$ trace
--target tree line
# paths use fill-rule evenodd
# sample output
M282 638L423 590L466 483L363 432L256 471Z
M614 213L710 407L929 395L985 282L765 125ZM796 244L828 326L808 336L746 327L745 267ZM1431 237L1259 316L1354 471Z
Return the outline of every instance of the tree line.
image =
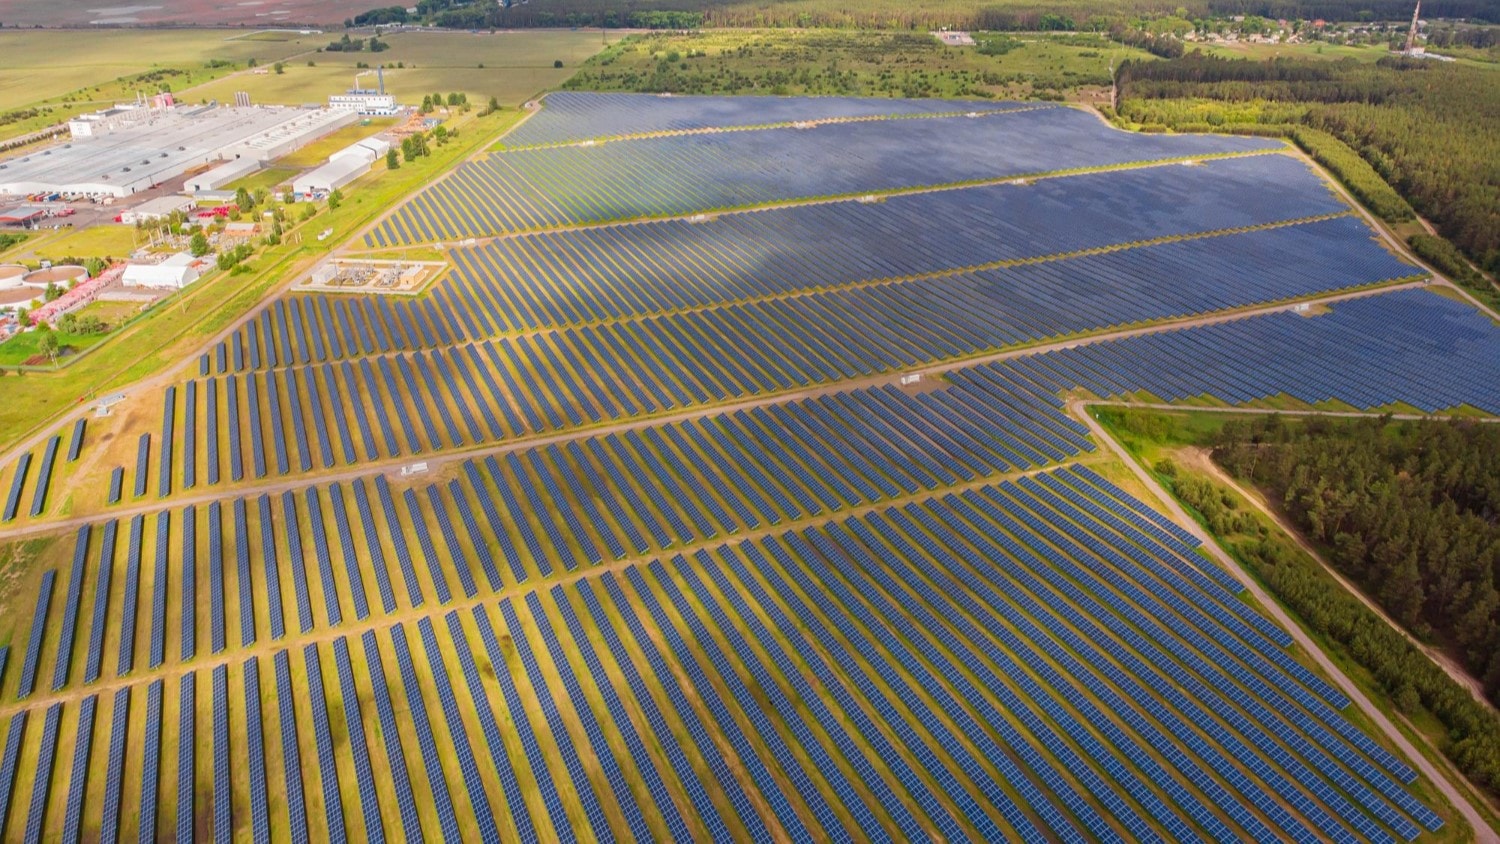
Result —
M1288 425L1275 415L1252 421L1226 424L1214 456L1226 469L1261 486L1312 539L1328 549L1329 561L1375 599L1392 617L1419 637L1451 647L1493 701L1500 702L1500 497L1500 428L1471 422L1394 422L1384 419L1333 422L1318 418L1301 425Z
M1478 265L1494 273L1500 269L1500 180L1495 177L1494 164L1500 157L1500 90L1487 70L1450 63L1387 57L1373 63L1287 59L1264 61L1226 60L1194 52L1166 62L1126 62L1117 73L1120 116L1173 128L1249 129L1289 135L1292 124L1326 132L1351 148Z

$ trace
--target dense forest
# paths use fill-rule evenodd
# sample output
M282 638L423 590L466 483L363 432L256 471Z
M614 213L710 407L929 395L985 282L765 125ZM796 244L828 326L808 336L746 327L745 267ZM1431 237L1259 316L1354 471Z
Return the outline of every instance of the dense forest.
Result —
M663 28L730 27L819 27L929 30L944 27L975 30L1106 29L1120 17L1171 14L1180 9L1193 16L1259 15L1273 19L1382 20L1403 21L1411 15L1411 0L1055 0L994 0L980 4L967 0L930 0L924 3L872 0L850 3L816 0L637 0L535 0L506 8L492 0L419 0L411 17L382 8L361 16L361 23L426 22L454 28L551 26L585 26ZM1423 10L1431 18L1466 18L1500 22L1500 5L1490 0L1427 0Z
M1288 422L1274 415L1249 422L1232 421L1200 433L1161 413L1100 407L1097 415L1127 441L1187 441L1214 446L1213 458L1259 487L1328 550L1327 555L1370 595L1404 601L1417 616L1411 628L1449 645L1462 638L1474 673L1488 676L1491 699L1495 696L1496 505L1500 503L1500 475L1494 471L1500 452L1500 428L1471 422L1306 419ZM1500 713L1480 700L1411 641L1225 487L1166 458L1155 463L1154 472L1237 560L1310 630L1360 666L1400 711L1423 723L1429 715L1442 727L1437 746L1472 782L1500 797ZM1444 605L1454 622L1427 616Z
M1452 63L1386 57L1376 62L1277 59L1263 62L1218 59L1194 52L1170 61L1125 63L1119 73L1119 113L1128 120L1177 128L1278 128L1293 123L1327 132L1351 147L1475 262L1490 272L1500 271L1500 142L1500 89L1494 71Z
M1223 488L1210 481L1185 472L1170 460L1161 460L1154 469L1178 498L1200 515L1222 544L1236 556L1240 563L1315 634L1332 643L1369 674L1400 711L1415 718L1429 713L1441 726L1444 734L1436 738L1440 749L1466 777L1493 796L1500 795L1500 713L1480 702L1422 651L1285 538L1272 532ZM1149 426L1153 421L1134 414L1114 421L1128 428Z
M1380 419L1332 422L1321 418L1290 426L1274 415L1253 421L1226 424L1214 456L1227 470L1262 487L1311 538L1326 548L1331 563L1353 580L1407 630L1450 646L1494 701L1500 702L1500 427L1469 422L1396 422Z

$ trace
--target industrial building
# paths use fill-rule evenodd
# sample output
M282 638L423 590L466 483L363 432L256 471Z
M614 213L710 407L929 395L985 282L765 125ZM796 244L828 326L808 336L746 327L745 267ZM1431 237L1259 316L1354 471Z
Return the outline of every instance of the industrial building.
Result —
M36 150L22 157L0 161L0 194L25 195L48 192L98 197L123 197L159 185L201 165L236 159L266 160L284 155L337 128L357 121L357 115L342 110L271 107L234 108L209 106L154 108L122 106L74 121L88 128L66 143Z
M262 169L265 162L252 158L240 158L227 161L218 166L188 178L184 186L184 192L196 194L220 189L225 185L245 177Z
M200 260L188 253L184 252L176 254L157 264L130 264L125 268L121 282L126 286L182 289L198 279Z
M383 158L391 148L391 143L384 138L377 136L363 139L349 146L330 155L329 160L333 161L351 155L372 160Z
M312 196L328 193L349 183L368 172L374 157L345 156L331 161L294 179L293 184L294 193L303 196Z
M295 194L310 196L329 192L351 182L369 171L371 165L384 156L391 147L387 139L372 137L360 141L332 154L327 163L294 179L293 188Z
M119 221L126 224L164 219L176 211L189 212L197 205L193 199L176 196L163 196L148 201L119 214Z
M359 116L391 116L400 113L393 95L385 94L376 91L360 89L351 89L343 94L329 95L329 109L348 111Z
M0 226L11 226L33 228L47 215L45 209L32 206L19 206L0 210Z
M383 66L378 66L376 70L378 81L378 88L374 90L359 87L359 76L365 74L356 75L354 86L344 93L330 96L328 105L330 109L350 111L361 116L390 116L398 114L400 110L393 95L386 94L383 77Z

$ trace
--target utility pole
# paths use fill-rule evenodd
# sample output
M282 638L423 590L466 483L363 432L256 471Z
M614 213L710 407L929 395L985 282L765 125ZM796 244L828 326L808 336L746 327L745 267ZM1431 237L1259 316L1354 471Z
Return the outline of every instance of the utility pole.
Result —
M1408 55L1412 55L1416 47L1416 41L1418 33L1418 25L1420 10L1420 0L1418 0L1413 15L1404 51Z

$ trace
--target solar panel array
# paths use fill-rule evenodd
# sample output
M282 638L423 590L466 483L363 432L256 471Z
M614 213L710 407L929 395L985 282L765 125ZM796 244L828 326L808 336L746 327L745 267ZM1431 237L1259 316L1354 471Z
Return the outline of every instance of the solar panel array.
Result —
M1000 101L837 97L745 97L673 96L559 91L547 94L542 107L504 137L508 148L660 132L675 132L714 128L761 126L810 120L832 120L911 115L960 114L1034 108L1038 104Z
M1277 148L1279 141L1218 136L1165 137L1099 131L1096 117L1075 109L1043 107L969 117L892 120L638 139L591 146L544 147L497 152L459 166L451 175L424 190L365 236L367 245L384 246L457 239L567 225L700 212L784 201L995 179L1071 169Z
M265 393L252 385L294 380L320 384L327 401L340 408L336 444L327 428L312 424L327 417L326 405L302 405L292 420L317 430L316 448L305 434L288 438L282 408L252 405L249 449L256 456L268 438L279 455L276 474L295 473L338 452L343 464L428 453L886 373L1051 338L1160 319L1216 312L1260 301L1293 298L1331 285L1336 289L1413 276L1413 269L1364 241L1362 224L1344 218L1234 237L1245 242L1231 250L1194 241L970 275L871 287L614 324L387 356L273 371L223 376L228 383L244 383L251 397ZM1249 281L1235 271L1236 263L1269 247L1299 258L1294 271L1268 271ZM1185 275L1202 281L1195 289L1151 291L1157 277ZM1112 278L1110 298L1096 305L1081 306L1100 278ZM530 363L517 374L506 362L514 359ZM257 458L257 477L269 476L269 466ZM247 444L231 439L227 448L238 454ZM1327 250L1327 243L1342 243L1350 248Z
M13 472L10 489L5 501L3 512L0 512L0 521L8 522L13 520L17 515L25 482L32 460L31 452L24 452L18 459L16 467Z
M1043 390L1082 387L1101 397L1135 396L1163 402L1205 397L1235 404L1285 396L1307 404L1364 410L1407 409L1431 413L1470 407L1492 414L1500 413L1500 353L1493 321L1464 304L1423 290L1406 290L1337 303L1328 314L1306 316L1288 312L1141 336L1009 360L974 372L995 371L1008 382L1020 378Z
M1278 657L1287 638L1203 572L1192 547L1159 525L1148 507L1082 466L839 518L447 613L442 628L420 619L421 653L413 650L400 624L388 632L429 778L409 808L436 804L439 818L493 812L496 837L524 828L558 837L655 836L721 828L727 811L751 830L765 823L871 839L910 838L927 829L1178 841L1224 828L1225 819L1254 834L1320 841L1354 835L1406 838L1441 821L1404 790L1415 774L1348 721L1328 685ZM329 736L360 724L361 737L403 757L394 722L367 738L351 701L370 688L382 720L392 713L374 666L385 658L367 633L364 669L350 664L343 638L334 643L342 707L329 707L316 644L305 647L309 700L328 812L342 799L376 800L373 784L339 785ZM246 695L242 709L227 707L227 671L215 669L215 753L237 717L252 736L243 770L223 756L213 802L228 811L221 794L233 776L249 777L251 823L259 827L267 776L304 776L292 762L298 717L285 651L275 653L285 772L268 775L258 739L263 708L255 659L239 666ZM161 735L161 680L148 687L144 725L147 752L140 761L124 759L129 689L115 696L102 830L118 829L118 785L138 763L153 784L153 748L169 753L172 738ZM465 677L470 699L488 710L496 706L517 729L524 754L477 753L455 702L450 659ZM537 778L538 765L567 782L570 798L540 813L527 808L518 785ZM748 780L729 775L702 737L705 717L725 734ZM666 721L652 698L698 712ZM698 703L687 703L671 670L686 670ZM449 778L437 734L456 752L457 776ZM751 793L773 809L760 816L734 795ZM909 803L878 772L890 768L909 789ZM622 717L621 700L647 710L641 724ZM561 647L559 631L607 649ZM1255 779L1238 775L1225 753L1260 772ZM965 795L961 780L992 801L993 811ZM989 750L997 740L1019 750L1017 761ZM154 789L142 791L142 818L152 818ZM359 816L365 830L380 816L367 805ZM562 712L574 713L582 732L571 734ZM579 766L584 741L598 767ZM502 694L474 694L497 681ZM474 672L489 659L491 681ZM1174 748L1166 759L1142 748Z
M1286 394L1311 404L1500 411L1500 330L1458 302L1413 289L1345 300L1319 311L1227 318L1224 310L1414 276L1296 160L1260 155L1176 166L665 222L520 236L453 253L461 269L425 297L281 295L198 362L197 375L164 395L158 455L139 439L135 495L143 498L154 465L160 510L130 509L126 548L116 549L119 518L83 527L23 598L33 610L0 765L0 837L206 840L811 840L1396 841L1443 827L1409 764L1364 730L1339 687L1295 658L1291 637L1242 597L1243 584L1200 552L1196 538L1114 483L1063 394L1247 402ZM742 196L683 170L640 192L650 207L961 175L1008 162L1018 168L1265 147L1261 141L1084 134L1070 109L948 118L949 103L766 100L763 120L910 113L913 119L746 132L504 152L448 180L456 184L502 162L552 203L559 220L629 213L611 193L630 167L673 167L715 153L745 178ZM605 119L621 134L677 132L758 119L745 103L561 96L528 124L537 144L588 136ZM1191 314L1221 315L1210 323L1034 352L1015 347L1098 329ZM772 178L835 137L870 139L847 170ZM434 474L354 473L298 484L284 480L307 472L437 453ZM953 145L1009 121L1038 137L961 159ZM937 126L957 128L929 154L894 160L898 140L929 137ZM100 682L113 691L105 752L92 748ZM546 169L609 159L590 186ZM82 616L90 618L83 673L71 670ZM198 488L228 481L245 485L214 501ZM1056 131L1078 136L1071 149L1042 149ZM118 649L116 675L102 679L103 648ZM197 668L208 674L208 699L197 707ZM786 147L747 161L767 136ZM894 375L942 364L912 385ZM51 658L51 691L33 688ZM71 742L72 766L52 758Z
M710 223L675 220L506 238L481 248L452 251L461 272L438 283L436 296L413 301L317 295L282 298L260 312L235 335L233 346L250 349L218 372L332 360L389 348L420 348L511 331L662 312L869 281L960 270L996 262L1055 257L1081 250L1342 213L1348 210L1302 163L1282 155L1208 161L1199 166L1101 172L1023 185L1003 185L895 196L875 204L836 202L720 216ZM970 224L977 217L995 218L992 226L977 228ZM1276 184L1274 197L1263 188Z

